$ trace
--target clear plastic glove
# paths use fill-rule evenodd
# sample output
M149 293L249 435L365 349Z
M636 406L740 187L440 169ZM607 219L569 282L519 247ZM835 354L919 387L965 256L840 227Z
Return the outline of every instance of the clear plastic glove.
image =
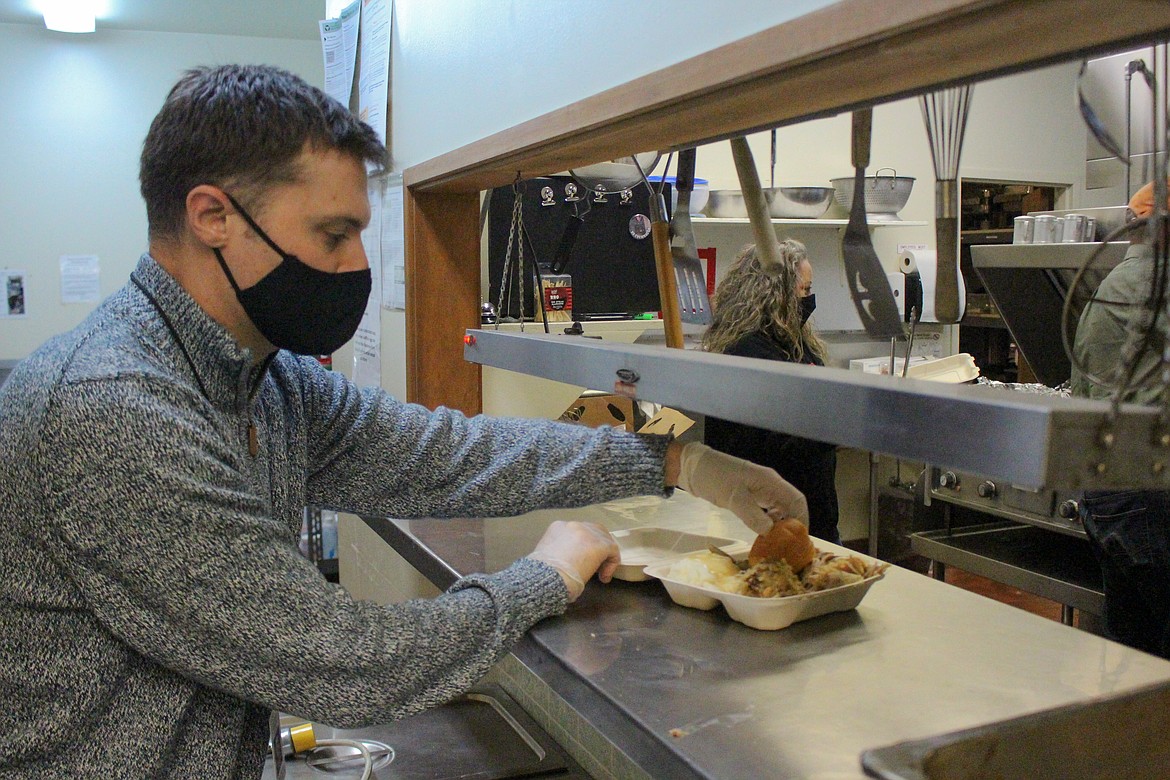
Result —
M774 520L789 517L795 518L808 526L808 508L805 496L773 470L721 452L699 442L689 442L681 450L678 486L695 496L735 513L746 525L758 534L764 534L772 527Z
M569 591L569 602L575 601L583 591L586 583L595 573L602 582L609 582L620 563L620 549L608 530L596 524L571 521L554 521L548 528L528 558L544 562L557 570L561 575Z

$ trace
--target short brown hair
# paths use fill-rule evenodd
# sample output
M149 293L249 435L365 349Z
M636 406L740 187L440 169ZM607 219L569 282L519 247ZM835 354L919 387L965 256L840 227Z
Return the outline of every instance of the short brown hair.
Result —
M202 184L228 187L256 199L273 186L297 180L296 161L305 149L335 150L371 164L378 170L388 167L387 150L369 125L357 119L347 108L292 73L272 66L229 65L191 69L176 83L150 127L144 143L140 165L140 189L146 203L150 238L173 238L179 236L185 220L186 198L191 189Z

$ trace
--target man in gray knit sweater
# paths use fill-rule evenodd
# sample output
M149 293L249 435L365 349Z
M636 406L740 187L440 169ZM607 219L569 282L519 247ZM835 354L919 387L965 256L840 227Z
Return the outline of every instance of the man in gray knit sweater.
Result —
M359 234L369 220L365 166L383 166L386 152L371 129L297 77L274 68L229 66L190 71L174 87L144 141L140 175L151 240L129 282L75 329L53 338L22 362L0 391L0 515L5 531L0 599L0 778L255 778L261 774L271 710L345 727L386 722L440 703L471 686L537 621L562 612L595 573L607 580L618 561L617 547L604 529L580 523L554 523L531 554L497 574L465 577L439 598L388 606L356 601L324 579L296 548L303 509L308 503L399 517L512 515L543 507L580 505L681 487L735 512L756 531L766 530L774 516L807 516L802 496L773 472L696 445L542 421L477 418L400 403L379 390L358 388L305 355L329 353L351 338L369 292L370 276Z

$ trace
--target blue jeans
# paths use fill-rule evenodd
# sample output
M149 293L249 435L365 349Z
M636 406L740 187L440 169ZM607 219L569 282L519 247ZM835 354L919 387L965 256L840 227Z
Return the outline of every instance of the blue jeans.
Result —
M1110 638L1135 648L1170 659L1170 492L1139 490L1086 492L1080 504L1080 513L1092 547L1102 567L1105 600L1104 619L1106 633Z

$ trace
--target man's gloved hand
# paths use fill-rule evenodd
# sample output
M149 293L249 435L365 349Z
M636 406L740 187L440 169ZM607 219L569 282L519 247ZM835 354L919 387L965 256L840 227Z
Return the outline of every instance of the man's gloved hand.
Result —
M695 496L732 511L750 528L758 534L764 534L770 529L775 518L793 517L808 525L808 510L805 496L773 470L721 452L698 442L690 442L683 446L680 456L680 470L678 486Z
M620 561L620 552L617 544L608 530L596 524L571 521L554 521L546 531L528 558L541 561L553 567L562 575L569 592L569 602L575 601L582 594L586 582L596 573L602 582L609 582Z

